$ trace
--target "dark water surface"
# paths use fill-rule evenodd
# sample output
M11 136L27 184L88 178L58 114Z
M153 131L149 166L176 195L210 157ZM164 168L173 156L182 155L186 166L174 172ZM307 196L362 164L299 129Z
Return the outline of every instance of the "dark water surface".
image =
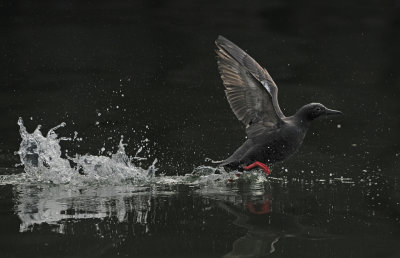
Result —
M42 257L104 257L119 256L142 257L307 257L399 257L400 249L398 245L400 216L398 188L382 187L387 184L376 179L359 184L345 180L313 181L292 179L288 182L273 180L268 183L257 183L241 182L217 188L178 185L166 187L156 186L141 187L129 185L117 186L104 185L79 187L45 184L27 185L23 184L1 186L2 221L1 244L3 257L37 256Z
M223 257L400 257L400 193L398 182L400 159L400 50L400 2L395 0L381 1L140 1L22 1L0 2L0 176L0 257ZM344 116L315 121L298 153L287 161L272 166L273 179L267 181L245 180L208 186L203 184L183 182L107 184L55 184L24 180L23 169L13 167L20 160L16 152L21 141L17 124L18 117L22 117L30 133L41 123L43 133L64 121L68 126L56 130L59 137L73 137L75 130L83 141L61 141L62 155L115 153L122 134L126 143L126 153L133 156L141 145L144 149L142 155L149 159L134 163L146 169L156 158L158 171L168 176L182 176L207 163L205 158L224 159L242 143L245 135L242 125L235 118L225 98L215 61L214 41L219 34L231 39L267 68L279 87L279 101L284 114L289 116L305 103L318 102L344 112Z

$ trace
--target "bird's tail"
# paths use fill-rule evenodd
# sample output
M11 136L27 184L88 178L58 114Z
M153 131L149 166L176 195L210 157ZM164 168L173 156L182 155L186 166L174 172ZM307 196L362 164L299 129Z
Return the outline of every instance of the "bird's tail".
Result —
M206 163L207 162L210 162L214 164L218 164L218 165L224 162L225 160L216 161L210 158L205 158Z
M239 165L235 162L232 162L232 160L228 158L228 159L217 161L213 160L209 158L206 158L206 161L215 164L219 167L222 167L235 168Z

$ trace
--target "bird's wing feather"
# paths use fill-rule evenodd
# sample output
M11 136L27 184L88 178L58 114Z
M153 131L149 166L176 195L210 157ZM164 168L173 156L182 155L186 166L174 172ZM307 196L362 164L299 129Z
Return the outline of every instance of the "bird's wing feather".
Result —
M218 65L222 80L226 89L225 92L230 105L237 118L246 125L248 135L256 134L266 129L276 127L282 120L284 116L279 107L277 99L277 87L266 70L262 68L259 64L246 53L233 43L221 36L215 42L218 48L217 53Z

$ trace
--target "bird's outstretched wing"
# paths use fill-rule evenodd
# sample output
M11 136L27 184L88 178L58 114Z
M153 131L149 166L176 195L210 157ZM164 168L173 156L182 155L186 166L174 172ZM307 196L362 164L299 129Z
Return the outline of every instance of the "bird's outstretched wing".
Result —
M220 35L215 42L218 48L216 51L217 55L218 67L226 90L225 91L228 101L236 117L246 125L247 134L250 136L269 128L276 128L285 116L283 114L279 106L277 98L278 90L276 85L271 77L266 70L259 65L256 61L245 52L233 43Z

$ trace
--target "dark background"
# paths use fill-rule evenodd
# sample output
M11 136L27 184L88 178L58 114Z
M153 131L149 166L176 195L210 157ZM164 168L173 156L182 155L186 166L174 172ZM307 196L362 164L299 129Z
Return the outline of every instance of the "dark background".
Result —
M147 137L146 155L152 158L145 165L158 158L160 171L171 174L192 172L192 168L205 163L204 158L224 159L241 144L245 135L242 125L234 116L225 98L215 61L214 40L220 34L235 42L268 69L280 89L279 100L283 111L288 117L304 104L318 101L329 107L343 111L345 116L315 121L299 153L289 160L272 168L277 174L284 173L283 166L294 174L299 173L359 177L366 173L382 173L386 175L396 175L400 160L399 137L400 121L399 83L400 1L294 1L290 0L262 1L42 1L19 1L3 1L0 5L0 88L0 167L12 167L19 159L13 154L18 148L20 139L16 122L20 115L31 132L39 124L43 125L43 132L64 121L68 126L57 131L62 136L72 136L76 130L82 138L83 142L63 142L63 148L68 149L70 154L98 154L102 147L115 151L121 134L129 143L127 153L132 156Z

